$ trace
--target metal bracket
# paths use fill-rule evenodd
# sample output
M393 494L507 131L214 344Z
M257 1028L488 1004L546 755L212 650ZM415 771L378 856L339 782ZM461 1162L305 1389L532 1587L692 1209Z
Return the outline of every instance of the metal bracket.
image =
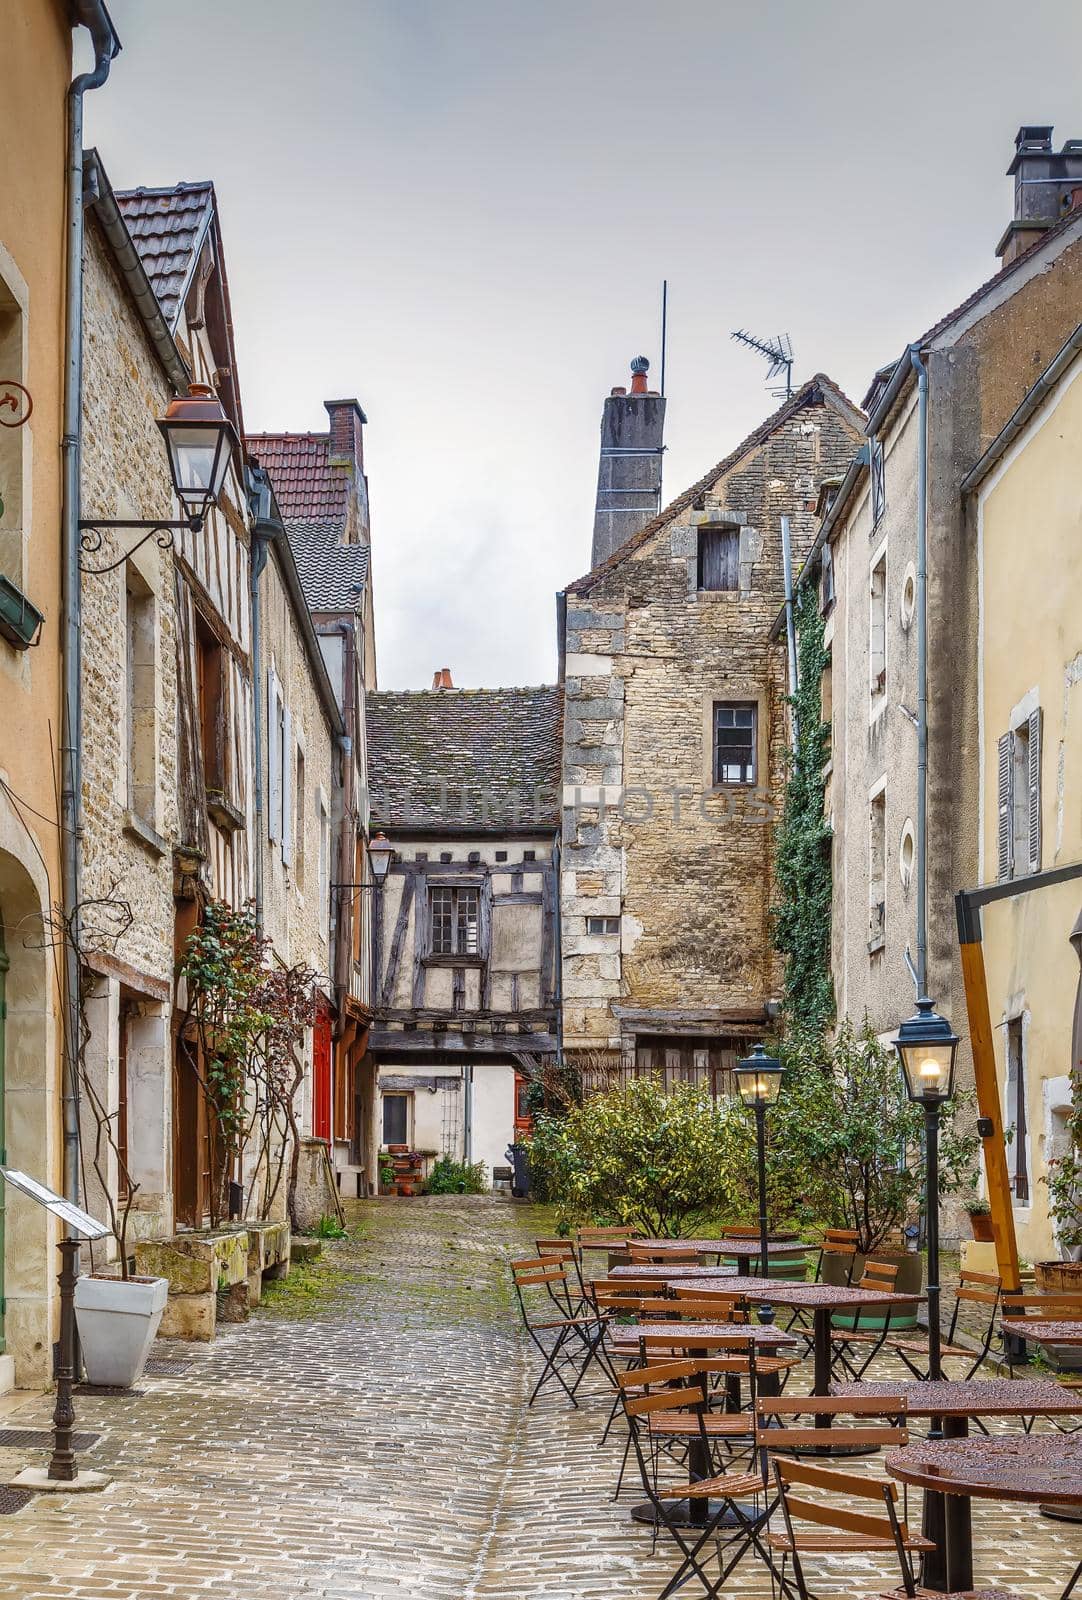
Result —
M104 575L117 569L153 537L162 551L174 548L174 530L183 529L197 533L202 527L202 518L192 517L183 519L119 520L88 519L79 521L81 551L92 556L101 550L103 543L103 529L134 529L145 530L142 537L113 562L103 565L92 565L80 559L79 570L89 575Z

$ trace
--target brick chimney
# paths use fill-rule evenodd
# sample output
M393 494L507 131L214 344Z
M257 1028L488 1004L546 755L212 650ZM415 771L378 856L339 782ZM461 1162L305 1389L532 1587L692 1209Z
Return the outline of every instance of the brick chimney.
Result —
M363 428L367 419L356 398L324 401L329 418L329 464L333 466L347 466L355 468L358 473L363 473Z
M1077 205L1077 191L1082 185L1082 140L1067 140L1059 152L1052 150L1052 125L1022 125L1016 137L1015 154L1007 173L1014 177L1014 215L997 246L996 253L1005 268Z
M601 448L592 547L592 567L596 567L650 521L659 511L659 499L665 399L647 386L648 359L640 356L631 361L631 388L615 387L605 402L601 426Z
M447 667L444 667L435 671L432 682L432 690L452 689L455 687L452 680L451 670Z

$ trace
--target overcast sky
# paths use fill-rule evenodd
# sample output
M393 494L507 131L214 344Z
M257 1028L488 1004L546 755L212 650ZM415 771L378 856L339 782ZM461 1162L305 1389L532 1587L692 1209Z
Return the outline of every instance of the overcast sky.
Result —
M731 328L792 335L798 380L824 369L857 401L873 371L995 270L994 247L1012 209L1006 170L1020 122L1054 122L1056 142L1082 134L1082 9L1075 0L910 0L906 7L859 0L328 0L108 0L124 47L105 88L87 97L87 131L116 187L213 178L219 198L247 427L252 431L325 429L324 399L356 394L367 414L379 685L422 688L443 664L463 686L539 683L555 676L554 593L588 569L601 403L636 353L658 360L661 278L670 280L666 501L700 476L774 407L759 358L729 342Z

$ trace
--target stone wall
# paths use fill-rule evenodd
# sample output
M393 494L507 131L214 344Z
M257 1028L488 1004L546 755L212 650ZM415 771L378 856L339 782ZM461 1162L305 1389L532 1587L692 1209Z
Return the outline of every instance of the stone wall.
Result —
M564 1035L568 1050L616 1050L629 1044L614 1006L724 1014L757 1009L780 990L781 972L770 941L773 817L781 799L786 731L784 645L771 644L769 635L783 598L779 516L791 517L794 561L798 568L815 532L809 506L822 479L843 471L857 443L855 419L832 404L803 405L664 521L645 543L567 595L562 908ZM752 701L758 712L758 773L753 789L719 788L713 784L711 715L717 700ZM697 591L698 527L723 520L739 526L739 587L731 591ZM588 932L588 917L616 917L619 932Z

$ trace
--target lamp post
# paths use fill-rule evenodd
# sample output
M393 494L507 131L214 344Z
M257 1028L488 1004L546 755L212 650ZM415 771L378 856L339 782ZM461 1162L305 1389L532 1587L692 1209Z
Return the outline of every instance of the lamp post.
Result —
M942 1379L939 1265L939 1200L938 1141L940 1108L953 1097L958 1037L947 1020L936 1013L929 997L919 997L916 1014L901 1024L893 1043L902 1067L908 1098L924 1108L926 1159L926 1217L928 1264L929 1381Z
M734 1071L742 1102L755 1113L757 1145L759 1220L761 1254L760 1271L765 1283L769 1276L769 1232L767 1211L765 1119L767 1107L776 1103L780 1093L783 1068L779 1060L766 1054L759 1042L748 1057L737 1062ZM764 1303L760 1308L760 1322L773 1322L773 1307Z

